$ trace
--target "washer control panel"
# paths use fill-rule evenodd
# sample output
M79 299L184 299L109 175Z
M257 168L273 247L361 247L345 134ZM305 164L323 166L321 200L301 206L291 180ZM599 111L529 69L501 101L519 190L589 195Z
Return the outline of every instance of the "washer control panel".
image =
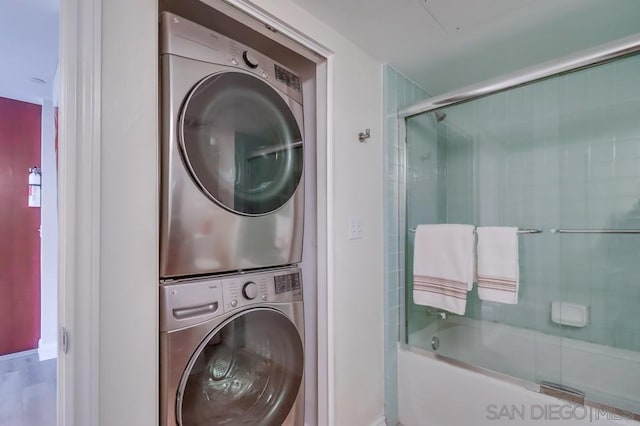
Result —
M226 312L250 305L262 303L284 303L302 300L302 281L300 269L295 268L284 269L260 273L250 273L237 275L223 279L222 287L224 306L224 312Z
M243 285L243 296L248 300L254 300L258 295L259 290L257 284L251 281L249 281Z
M240 273L203 278L174 281L160 286L160 331L168 331L190 326L244 307L258 304L287 303L302 301L302 284L301 269L294 267L289 267L262 272Z
M274 277L274 285L275 293L279 294L299 290L301 289L300 277L300 273L291 273L293 274L279 275Z
M254 275L248 276L238 275L231 278L223 279L223 289L224 311L226 312L241 307L268 300L268 294L264 275Z

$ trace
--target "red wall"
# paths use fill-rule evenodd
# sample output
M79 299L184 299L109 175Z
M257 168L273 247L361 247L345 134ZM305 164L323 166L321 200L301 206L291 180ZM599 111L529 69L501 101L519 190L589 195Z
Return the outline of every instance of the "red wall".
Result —
M0 355L37 348L40 335L40 208L29 208L27 204L28 198L28 168L41 165L41 106L8 99L0 98L0 308Z

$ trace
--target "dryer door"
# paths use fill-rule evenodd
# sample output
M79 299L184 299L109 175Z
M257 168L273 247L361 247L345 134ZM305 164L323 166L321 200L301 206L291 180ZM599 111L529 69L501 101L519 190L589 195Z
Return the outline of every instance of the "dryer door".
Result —
M208 76L199 82L190 93L181 111L179 122L179 139L184 159L194 179L207 196L228 210L243 215L255 216L267 214L278 209L286 203L296 191L303 172L302 106L282 95L267 83L252 75L239 72L223 72Z
M297 330L288 318L276 310L265 308L257 308L239 314L208 335L192 358L179 385L176 411L178 423L183 426L246 425L281 426L295 403L303 377L303 345Z

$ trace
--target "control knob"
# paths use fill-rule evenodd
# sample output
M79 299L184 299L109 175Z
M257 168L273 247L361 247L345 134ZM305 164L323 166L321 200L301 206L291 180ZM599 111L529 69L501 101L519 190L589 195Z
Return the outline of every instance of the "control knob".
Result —
M252 300L256 298L258 294L258 287L255 283L250 281L250 282L245 283L242 291L245 298L249 300Z
M258 60L247 51L243 51L243 59L247 66L248 66L253 69L257 68L258 66Z

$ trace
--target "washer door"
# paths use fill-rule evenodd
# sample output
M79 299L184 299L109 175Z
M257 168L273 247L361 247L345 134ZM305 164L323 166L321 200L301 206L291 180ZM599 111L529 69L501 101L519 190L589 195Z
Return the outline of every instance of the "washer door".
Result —
M225 208L239 214L253 216L268 214L282 207L295 193L303 172L302 107L293 101L287 101L270 85L249 74L238 72L224 72L210 75L202 80L192 89L181 111L179 122L179 139L184 159L195 181L206 195Z
M265 425L281 426L294 405L303 378L303 346L297 329L287 317L273 309L259 308L244 312L232 318L208 336L191 359L179 387L176 410L178 423L183 426L244 425Z

